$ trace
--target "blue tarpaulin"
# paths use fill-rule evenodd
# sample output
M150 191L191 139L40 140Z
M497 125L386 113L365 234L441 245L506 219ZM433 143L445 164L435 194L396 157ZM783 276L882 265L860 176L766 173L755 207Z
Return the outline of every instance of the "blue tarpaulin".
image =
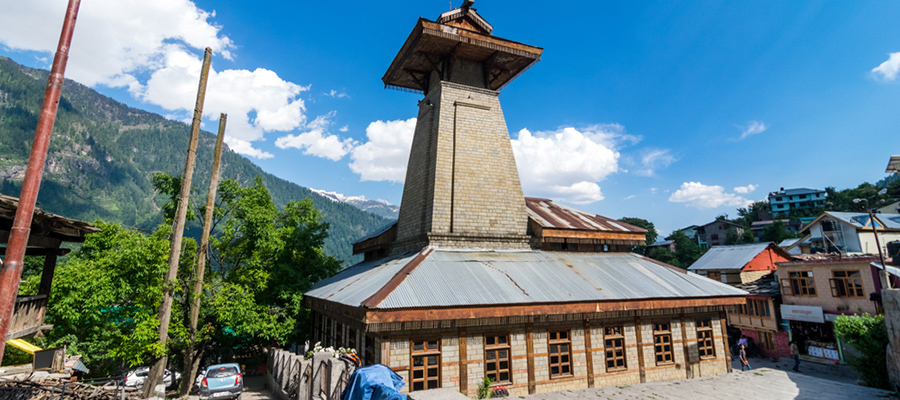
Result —
M407 400L407 396L398 392L406 385L402 378L386 366L381 364L360 368L354 371L342 396L342 400Z

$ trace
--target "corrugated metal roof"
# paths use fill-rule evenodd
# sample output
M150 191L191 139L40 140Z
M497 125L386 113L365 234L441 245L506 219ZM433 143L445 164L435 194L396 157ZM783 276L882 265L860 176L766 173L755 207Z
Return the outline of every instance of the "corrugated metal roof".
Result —
M827 211L826 214L840 220L857 228L871 227L868 213L835 212L831 211ZM883 227L891 229L900 229L900 214L884 214L880 213L875 215L875 218L883 224Z
M463 306L649 299L689 297L714 297L747 295L742 290L667 266L631 253L586 253L533 251L488 251L436 249L398 285L376 308L380 309ZM413 256L387 261L377 266L372 264L356 266L316 286L305 295L357 307L391 279Z
M887 265L887 272L895 276L900 277L900 268L895 267L890 265ZM884 267L881 263L871 262L870 265L880 270L881 270L885 269L885 265Z
M752 244L725 246L716 246L711 248L699 259L688 268L690 271L712 269L741 269L755 257L766 249L770 243L756 243Z
M619 221L556 203L549 199L525 197L527 209L529 216L544 228L598 231L610 231L640 233L647 233L645 229Z

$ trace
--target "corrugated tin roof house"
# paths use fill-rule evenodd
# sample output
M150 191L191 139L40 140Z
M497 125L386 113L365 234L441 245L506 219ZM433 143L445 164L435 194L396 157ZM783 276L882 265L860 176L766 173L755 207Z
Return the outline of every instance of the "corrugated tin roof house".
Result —
M385 85L422 92L398 221L355 243L354 252L365 254L365 261L315 285L304 297L313 312L314 338L328 345L357 347L366 363L384 363L409 382L408 391L450 387L472 396L485 376L505 385L513 395L625 383L676 379L727 372L730 365L725 333L725 309L743 302L746 292L626 251L645 242L646 230L540 198L524 198L498 96L500 89L539 59L543 49L492 36L492 28L468 3L442 15L437 22L420 19L383 78Z
M776 263L791 260L791 256L774 243L756 243L750 244L712 247L687 269L692 272L703 275L711 279L736 286L754 281L768 274L777 269Z

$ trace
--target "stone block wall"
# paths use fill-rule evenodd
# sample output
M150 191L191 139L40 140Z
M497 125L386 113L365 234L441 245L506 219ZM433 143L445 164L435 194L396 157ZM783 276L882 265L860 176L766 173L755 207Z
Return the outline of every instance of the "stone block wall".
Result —
M694 315L655 318L600 321L593 321L587 326L547 322L530 326L485 326L463 331L455 329L430 329L415 331L415 338L441 339L441 387L459 390L464 386L466 396L475 397L478 385L485 376L485 357L484 338L486 334L509 333L512 382L502 382L512 396L596 387L676 380L716 375L728 372L728 357L727 340L719 313L705 313ZM567 330L571 341L572 375L550 378L548 331ZM604 333L603 327L607 325L622 326L625 344L626 370L607 372ZM410 370L410 335L395 333L386 339L390 343L389 354L382 356L389 366L408 382ZM656 364L652 326L653 322L669 322L672 339L673 362L662 365ZM714 356L700 359L698 350L696 320L710 320L714 342ZM460 355L460 336L466 339L465 358ZM588 353L591 357L593 377L588 374ZM529 381L529 358L533 364L533 380ZM639 361L638 334L640 338L643 359ZM465 385L461 383L461 364L465 371ZM529 328L533 352L528 352ZM587 348L586 333L590 335L590 349ZM409 384L402 391L409 393Z
M527 213L507 127L499 101L498 92L455 83L442 81L431 90L419 104L420 109L410 154L397 228L397 241L392 253L396 254L413 250L430 242L440 246L477 246L495 248L529 248L528 239L526 235Z

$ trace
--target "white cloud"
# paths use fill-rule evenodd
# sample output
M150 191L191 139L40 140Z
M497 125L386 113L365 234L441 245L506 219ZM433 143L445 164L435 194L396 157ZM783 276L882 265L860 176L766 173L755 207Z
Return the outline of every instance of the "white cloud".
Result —
M349 166L353 172L359 174L361 181L385 181L401 183L405 181L405 174L416 123L416 117L405 120L377 121L370 123L366 129L367 142L354 148L351 153L351 162Z
M764 123L760 121L749 121L747 126L742 128L742 132L738 140L743 140L749 137L763 132L768 129Z
M220 34L221 28L209 21L215 14L200 9L190 0L96 0L81 3L70 52L67 76L89 86L100 84L115 86L123 86L138 80L137 75L153 69L165 53L169 43L178 43L194 49L212 48L217 54L230 59L233 43L228 37ZM13 49L55 52L66 4L53 0L5 1L0 16L0 42Z
M880 64L879 66L872 69L871 72L875 77L884 81L893 81L897 79L898 75L900 75L900 52L889 53L889 59Z
M349 130L349 126L347 125L342 126L344 127L339 128L339 131L342 132L348 132Z
M666 168L677 160L675 156L671 154L671 150L667 149L647 148L641 151L641 166L635 172L636 174L646 176L653 176L657 170Z
M633 194L628 196L627 196L623 199L625 200L629 200L636 197L637 196Z
M724 206L739 207L744 207L751 203L752 201L732 193L725 193L724 188L717 185L710 186L697 182L684 182L679 189L669 197L669 202L682 203L700 209L716 208Z
M624 143L636 143L641 138L624 134L624 129L619 125L596 125L580 130L570 127L566 127L550 132L537 132L533 134L526 129L522 129L511 143L516 159L524 192L529 195L553 198L577 204L585 204L602 200L604 197L597 182L604 180L609 175L619 171L618 161L620 154L616 149Z
M754 191L758 188L758 185L748 184L750 185L735 187L733 192L741 194L746 194L750 193Z
M335 98L349 98L350 96L343 92L339 92L333 89L328 92L322 94L324 94L324 95Z
M229 117L226 142L233 151L253 157L266 158L273 156L252 146L254 142L262 140L267 132L285 132L303 128L307 119L304 101L299 96L310 88L286 81L269 69L216 69L220 57L230 61L235 45L212 20L216 12L202 10L189 0L94 0L81 5L71 48L66 76L89 86L125 87L137 99L160 106L181 120L193 112L204 47L212 47L214 56L207 87L204 116L209 121L218 120L218 113L227 113ZM51 53L55 50L65 7L55 0L7 1L0 16L0 43L16 50L28 50ZM348 141L322 134L318 140L309 139L306 153L333 159Z
M328 133L328 129L332 123L331 119L337 113L333 112L319 116L306 125L306 131L295 135L291 134L278 138L275 142L276 146L282 149L295 148L304 150L304 154L325 158L336 161L346 155L354 147L355 143L351 138L344 139L332 134Z

